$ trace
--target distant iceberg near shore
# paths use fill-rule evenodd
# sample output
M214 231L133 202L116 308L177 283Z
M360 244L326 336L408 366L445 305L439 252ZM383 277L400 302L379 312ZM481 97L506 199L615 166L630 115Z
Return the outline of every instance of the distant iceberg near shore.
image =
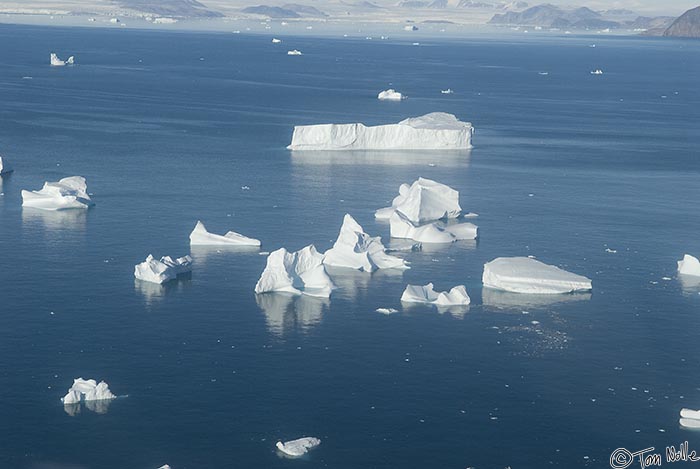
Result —
M260 240L247 237L232 231L227 232L225 235L219 235L208 232L205 226L201 221L197 221L196 225L190 235L190 246L260 246L261 244Z
M501 257L485 264L482 279L484 287L516 293L533 294L556 294L587 291L592 290L592 281L586 277L569 272L554 266L545 264L537 260L526 257Z
M435 112L418 117L406 119L394 124L367 126L361 123L339 124L327 124L295 126L291 143L287 148L291 150L385 150L389 149L424 150L470 149L473 130L471 123L459 121L455 115L439 112Z
M85 178L78 176L74 176L61 179L57 182L45 182L43 188L37 191L22 190L21 193L23 201L22 207L31 207L45 210L84 209L94 205L87 192L87 186Z
M58 66L73 65L74 63L74 56L70 56L66 61L62 60L58 57L56 53L51 53L50 56L50 65L53 66Z
M389 89L379 93L377 97L379 100L400 101L407 98L406 96L399 92L398 92L393 89Z

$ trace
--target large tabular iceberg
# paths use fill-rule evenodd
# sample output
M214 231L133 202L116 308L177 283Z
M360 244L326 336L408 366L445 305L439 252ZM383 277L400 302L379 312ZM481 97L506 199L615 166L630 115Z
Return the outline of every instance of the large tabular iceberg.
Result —
M135 266L134 273L135 278L144 281L160 284L176 279L180 275L191 272L192 268L192 260L190 256L185 256L174 260L169 256L165 256L158 260L149 254L145 261Z
M71 65L75 64L74 63L74 56L70 56L66 61L61 60L55 53L51 53L50 56L50 65L53 66L65 66L66 64Z
M0 156L0 175L8 174L9 173L13 171L13 169L8 165L7 160Z
M277 449L289 456L296 457L302 456L308 452L308 450L312 449L320 445L321 441L320 439L313 437L304 437L302 438L286 442L278 441L276 444Z
M325 253L323 263L327 265L361 270L367 272L371 272L377 269L395 268L402 269L409 268L404 260L386 253L380 237L370 237L350 214L346 214L338 237L333 247Z
M224 235L220 235L209 233L204 225L201 221L198 221L194 229L190 235L190 245L210 246L215 245L240 246L260 246L261 242L257 239L249 238L238 233L231 231L228 232Z
M286 292L294 294L305 294L311 296L328 298L335 287L323 265L323 257L312 244L292 254L283 247L269 254L266 266L255 288L255 293L278 292Z
M694 276L700 276L700 261L695 257L688 254L685 254L682 260L677 262L678 267L678 271L680 274Z
M64 405L76 404L82 401L92 401L110 399L117 398L110 390L108 386L103 380L98 383L92 379L85 380L81 378L77 378L65 396L61 400Z
M287 148L291 150L383 150L390 149L423 150L466 149L471 148L471 140L473 129L471 123L459 121L453 114L435 112L419 117L406 119L396 124L381 125L368 127L361 123L295 126L291 144Z
M463 285L455 286L448 292L435 292L432 283L422 286L408 285L402 295L401 301L409 303L421 303L432 304L440 306L464 306L470 304L470 298L467 293L466 289Z
M85 178L78 176L64 178L57 182L45 182L43 188L37 191L32 191L22 190L21 193L24 207L32 207L47 210L58 210L78 208L84 209L94 205L87 192L87 186Z
M482 280L485 287L516 293L541 294L557 294L581 291L590 291L592 287L591 280L586 277L571 273L554 266L548 265L534 259L526 257L502 257L485 264Z
M389 89L379 93L377 97L379 100L400 101L406 98L402 93L398 92L393 89Z
M390 219L392 214L397 211L402 213L408 220L417 224L444 218L457 218L461 213L461 207L459 203L459 192L444 184L425 178L419 178L410 185L402 184L399 188L399 194L392 202L392 206L377 210L374 215L378 219Z
M447 224L441 221L433 222L422 225L415 225L410 221L401 213L397 211L390 217L390 233L392 238L412 239L421 243L431 243L435 244L444 243L450 243L461 240L473 240L477 238L478 234L478 227L470 222Z

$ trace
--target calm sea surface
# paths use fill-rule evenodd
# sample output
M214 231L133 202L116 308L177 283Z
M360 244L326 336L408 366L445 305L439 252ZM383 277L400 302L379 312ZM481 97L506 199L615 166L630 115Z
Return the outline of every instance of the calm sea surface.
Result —
M16 168L0 185L0 467L153 469L168 462L174 469L233 468L605 468L615 447L664 449L686 440L700 450L700 434L678 428L680 407L700 408L700 283L678 278L675 263L686 252L700 256L700 93L700 42L623 37L481 37L443 43L283 37L277 46L266 36L1 26L0 31L0 151ZM321 252L331 247L346 212L390 245L388 225L374 220L373 210L388 205L401 184L423 176L458 188L464 210L479 213L480 240L401 254L413 267L402 273L335 273L338 288L328 301L252 293L267 258L259 252L315 244ZM472 152L289 153L286 149L294 124L337 122L388 123L434 111L446 111L472 122L477 129ZM530 255L593 279L593 293L542 298L482 291L482 265L498 256ZM21 208L20 192L69 175L85 175L96 206L86 212L45 213ZM134 282L133 266L147 256L190 254L196 260L192 278L162 287ZM473 301L469 309L402 308L399 298L406 284L430 283L441 291L464 283ZM119 398L104 408L68 415L59 400L78 376L106 380ZM263 240L261 251L190 250L188 236L198 218L217 234L231 229ZM322 438L323 444L300 461L278 457L274 442L308 435ZM378 102L376 93L392 86L410 97L402 103ZM49 68L48 55L77 56L75 67ZM390 317L374 312L380 306L401 310ZM293 47L305 53L300 58L285 55Z

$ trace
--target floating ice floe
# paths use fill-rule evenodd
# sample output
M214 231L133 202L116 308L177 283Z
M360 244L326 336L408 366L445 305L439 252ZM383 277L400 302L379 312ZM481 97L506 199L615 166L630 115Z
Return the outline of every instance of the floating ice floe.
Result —
M682 260L677 262L678 268L678 272L683 275L696 276L700 276L700 261L695 257L688 254L685 254Z
M290 254L284 247L274 251L268 256L266 266L255 288L255 293L282 292L328 298L335 287L323 265L323 257L312 244L300 250Z
M602 75L603 73L604 72L600 69L596 69L590 72L593 75Z
M201 221L197 221L196 225L190 236L190 245L208 246L217 245L246 246L260 246L261 242L256 239L247 237L232 231L227 232L225 235L220 235L209 233L204 225Z
M160 284L176 279L180 275L191 272L192 268L192 258L188 255L174 260L169 256L163 256L160 260L156 260L153 256L149 254L145 261L135 266L134 273L135 278L144 281Z
M171 469L171 467L167 464L164 465L158 468L159 469Z
M400 101L407 98L401 93L396 91L393 89L387 89L389 90L382 91L378 94L377 98L380 100Z
M87 192L87 186L85 178L78 176L73 176L61 179L57 182L45 182L43 188L37 191L32 191L22 190L21 193L23 200L22 206L27 207L32 207L47 210L58 210L78 208L84 209L94 205Z
M178 22L178 19L174 18L164 17L158 17L153 20L153 24L174 24Z
M449 88L445 90L441 90L441 93L444 94L452 94L455 92L451 89Z
M281 43L282 42L281 40L277 38L273 38L272 41L272 43L277 44L277 43Z
M432 222L421 225L417 225L410 221L401 212L397 211L390 216L390 233L392 238L410 239L421 243L434 244L439 244L450 243L461 240L473 240L477 238L478 234L478 226L468 222L447 224L441 221Z
M321 441L320 439L313 437L305 437L287 442L278 441L276 444L277 449L288 456L297 457L303 456L305 454L310 450L320 445Z
M500 257L484 265L482 281L485 287L516 293L537 294L557 294L582 291L590 291L592 287L591 280L586 277L568 272L555 266L545 264L537 260L527 257Z
M64 405L77 404L83 401L92 401L112 399L117 398L110 390L106 382L102 381L98 383L92 379L85 380L81 378L77 378L65 396L61 400Z
M700 411L683 408L680 412L680 417L679 424L683 427L696 429L700 428Z
M13 170L8 163L6 159L0 156L0 175L8 174L13 171Z
M433 288L433 283L422 286L408 285L402 295L401 301L408 303L421 303L432 304L440 306L455 306L460 305L462 306L470 304L470 298L467 293L466 289L463 285L455 286L448 292L435 292Z
M291 150L386 150L390 149L421 150L470 149L473 130L471 123L459 121L453 114L434 112L423 116L406 119L394 124L367 126L361 123L339 124L327 124L295 126L291 143L287 148Z
M287 53L287 55L292 56L299 56L303 55L301 51L294 49L296 50L289 50Z
M375 312L387 315L388 315L400 312L397 309L393 308L379 308L375 309Z
M404 269L410 268L403 259L387 254L380 237L370 237L350 214L346 214L338 237L332 248L325 252L323 261L325 265L355 269L367 272L371 272L377 269L387 269L391 268Z
M393 213L398 211L410 221L417 224L445 218L458 218L461 212L461 207L459 203L459 192L448 186L426 178L420 178L410 185L404 183L399 188L399 194L392 202L392 206L375 211L375 219L390 219Z
M53 66L58 66L73 65L74 63L74 56L70 56L66 61L60 59L55 53L51 53L50 56L50 65Z

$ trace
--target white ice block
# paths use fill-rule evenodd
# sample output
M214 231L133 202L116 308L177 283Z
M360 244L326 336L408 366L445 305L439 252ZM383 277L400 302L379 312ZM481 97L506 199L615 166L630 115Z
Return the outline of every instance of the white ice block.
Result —
M85 380L77 377L66 395L61 399L64 405L80 403L82 401L93 401L111 399L117 398L110 390L106 382L102 381L98 383L94 379Z
M313 437L304 437L302 438L286 442L278 441L276 444L277 449L289 456L296 457L302 456L308 452L308 450L312 449L320 445L321 441L320 439Z
M260 246L261 244L260 240L247 237L233 231L229 231L224 235L219 235L208 232L202 221L197 221L196 225L190 235L190 245L195 246L195 245L208 246L218 245L239 246Z
M190 256L185 256L174 260L169 256L163 256L160 260L156 260L153 256L149 254L145 261L135 266L134 274L135 278L144 281L160 284L176 279L178 275L191 272L192 268L192 260Z
M399 194L392 202L392 206L375 211L375 219L389 219L395 211L399 211L409 220L417 224L444 218L457 218L461 213L461 207L459 203L459 192L444 184L421 177L410 185L402 184L399 188Z
M78 208L85 209L94 205L87 192L87 186L85 178L78 176L73 176L61 179L57 182L45 182L43 188L37 191L32 191L22 190L21 193L23 200L22 206L27 207L32 207L47 210L58 210Z
M393 268L404 269L409 268L404 260L386 253L380 237L370 237L350 214L346 214L338 237L333 247L325 252L323 263L332 266L349 268L369 272L379 269Z
M50 65L53 66L65 66L66 64L71 65L75 64L74 63L74 56L70 56L66 61L62 60L58 57L56 53L51 53L50 56Z
M680 417L688 419L691 419L700 420L700 410L694 410L686 408L682 408L680 412Z
M268 257L266 266L255 288L255 293L278 292L286 292L294 294L305 294L311 296L328 298L335 287L323 265L323 255L318 252L312 244L300 250L290 254L286 249L282 248L272 252Z
M541 294L556 294L592 290L591 280L583 276L571 273L554 266L545 264L537 260L526 257L500 257L484 265L482 281L485 287L516 293Z
M678 271L680 274L694 276L700 276L700 261L695 257L688 254L685 254L682 260L677 262L678 267Z
M477 238L478 234L478 227L468 222L448 225L442 222L433 222L417 226L410 221L400 212L395 211L390 219L390 233L392 238L411 239L421 243L436 244L445 244L454 242L460 240L472 240Z
M463 285L455 286L448 292L435 292L433 284L430 283L424 286L408 285L402 295L401 301L411 303L421 303L432 304L440 306L470 305L470 298L467 293L466 289Z
M379 93L377 97L379 100L400 101L406 98L402 93L398 92L393 89L389 89L383 91Z
M299 56L303 55L301 51L295 49L293 50L289 50L287 53L287 55L292 56Z
M12 169L7 161L7 159L0 156L0 175L8 174L9 173L13 171L13 169Z
M453 114L436 112L413 118L409 118L395 124L367 126L361 123L339 124L327 124L295 126L291 143L287 148L291 150L380 150L393 149L416 150L470 149L473 130L471 123L459 121Z

